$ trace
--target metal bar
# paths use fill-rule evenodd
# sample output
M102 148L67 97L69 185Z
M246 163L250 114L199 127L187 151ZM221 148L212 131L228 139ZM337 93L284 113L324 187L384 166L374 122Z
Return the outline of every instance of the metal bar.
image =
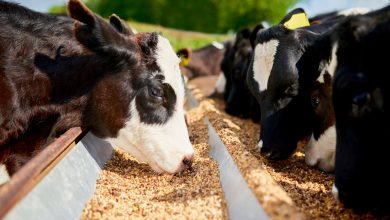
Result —
M26 194L30 192L39 181L59 162L74 145L74 143L82 133L82 131L79 127L70 129L45 148L44 150L34 157L16 173L12 177L11 179L0 188L0 219L2 219L10 209L16 205Z

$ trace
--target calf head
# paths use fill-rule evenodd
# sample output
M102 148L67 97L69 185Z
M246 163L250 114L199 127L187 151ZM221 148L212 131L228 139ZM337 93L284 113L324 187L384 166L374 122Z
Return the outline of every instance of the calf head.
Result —
M247 68L248 68L252 52L252 48L250 44L249 38L250 34L250 30L246 28L241 30L237 36L234 47L234 51L232 62L232 66L229 73L231 82L231 88L228 92L226 107L226 112L232 115L247 118L251 116L250 113L252 109L251 103L252 95L247 87L246 78Z
M309 141L305 147L305 160L308 165L313 166L318 166L322 170L328 172L334 171L335 159L335 151L336 139L335 122L332 99L332 77L328 71L325 74L321 75L317 81L313 82L313 86L310 91L310 100L314 114L314 119L312 122L312 133Z
M386 145L389 126L385 118L385 97L387 85L386 72L388 68L388 57L384 56L390 49L388 39L390 39L390 6L366 15L353 17L342 24L333 37L339 46L337 53L337 65L333 85L333 101L336 120L337 141L336 154L336 164L334 194L347 207L351 207L358 211L375 210L379 212L389 214L390 206L388 199L390 195L390 181L386 176L389 169L388 156L390 152L390 148Z
M90 128L94 134L107 140L114 145L123 148L141 162L146 162L157 172L166 172L173 173L181 171L190 166L194 151L191 145L184 117L184 85L180 73L179 65L180 61L167 39L155 33L143 33L135 34L116 16L111 16L109 24L89 10L80 0L70 0L68 6L70 16L77 20L74 29L74 34L80 43L102 60L104 73L95 76L99 79L89 95L86 107L83 113L83 124Z
M327 23L309 26L304 10L298 8L289 13L279 24L270 28L258 31L252 39L254 39L254 53L252 61L248 71L247 79L249 87L259 102L261 111L261 129L259 147L263 153L271 159L283 159L289 156L296 148L298 142L306 139L313 133L313 123L316 119L316 111L312 104L313 83L320 78L320 74L327 65L326 64L329 59L331 46L328 38L322 39L322 34L334 25Z
M230 74L232 67L232 62L234 58L235 50L234 46L232 42L228 42L226 45L226 49L220 65L221 67L222 75L223 73L226 83L225 81L224 92L223 97L225 101L227 101L232 85L231 74Z

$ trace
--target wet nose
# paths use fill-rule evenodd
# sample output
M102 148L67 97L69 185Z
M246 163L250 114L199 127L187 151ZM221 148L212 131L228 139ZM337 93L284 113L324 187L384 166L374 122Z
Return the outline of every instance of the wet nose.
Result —
M192 170L193 156L194 155L188 155L183 158L182 162L184 165L186 169Z

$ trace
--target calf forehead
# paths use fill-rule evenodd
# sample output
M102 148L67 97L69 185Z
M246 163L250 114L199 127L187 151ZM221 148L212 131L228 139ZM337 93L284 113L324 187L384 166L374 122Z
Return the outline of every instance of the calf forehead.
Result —
M179 64L180 60L174 51L171 45L167 39L161 36L158 36L158 41L155 53L156 62L160 69L160 74L164 75L166 83L170 84L175 91L176 95L180 97L184 96L184 85L181 77Z
M279 41L275 39L270 40L270 41L257 44L255 47L254 54L253 68L254 76L255 81L259 84L260 90L261 91L265 91L263 90L267 89L268 79L271 73L274 63L274 61L278 45L279 45Z
M260 86L260 90L278 90L282 87L285 87L292 83L294 83L298 76L296 65L302 54L301 43L296 37L294 32L282 32L275 28L275 33L270 35L271 30L265 31L258 36L258 43L255 47L254 54L254 63L253 67L254 77Z

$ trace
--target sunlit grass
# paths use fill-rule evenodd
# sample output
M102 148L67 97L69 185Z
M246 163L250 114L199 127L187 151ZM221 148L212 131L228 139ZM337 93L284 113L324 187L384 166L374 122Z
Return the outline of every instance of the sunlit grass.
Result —
M214 41L221 42L221 43L234 37L232 34L228 34L224 35L220 34L208 34L196 32L185 31L174 29L163 27L158 25L154 25L142 23L131 21L129 21L128 24L139 32L160 32L166 37L167 37L176 51L180 49L185 47L194 49L199 48L208 44Z

